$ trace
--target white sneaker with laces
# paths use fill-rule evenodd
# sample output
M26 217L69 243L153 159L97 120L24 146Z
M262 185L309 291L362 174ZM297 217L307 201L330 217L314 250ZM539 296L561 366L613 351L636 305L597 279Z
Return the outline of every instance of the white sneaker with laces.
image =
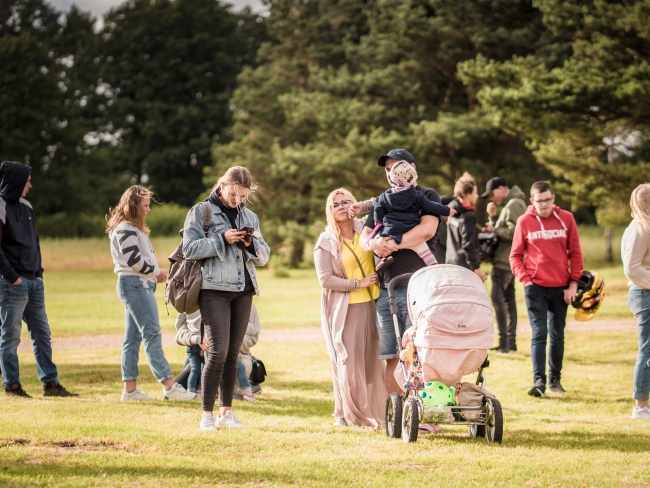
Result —
M133 392L129 393L125 390L122 391L121 401L147 401L156 400L153 397L146 395L144 391L138 388L136 388Z
M232 412L231 410L228 410L224 416L218 416L215 423L219 427L245 428L246 426L242 423L239 420Z
M646 404L644 407L640 408L633 407L633 411L631 417L633 419L650 419L650 404Z
M204 413L202 416L200 424L200 430L203 431L213 431L217 430L217 428L215 424L215 420L213 415Z
M163 400L192 400L196 398L196 394L192 392L189 392L178 383L174 383L170 389L163 387Z

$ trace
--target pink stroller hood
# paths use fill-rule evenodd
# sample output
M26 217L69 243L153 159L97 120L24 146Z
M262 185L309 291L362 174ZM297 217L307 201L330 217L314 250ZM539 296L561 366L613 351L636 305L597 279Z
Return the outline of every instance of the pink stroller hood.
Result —
M493 322L492 305L482 281L474 272L456 265L437 265L423 268L411 277L408 287L408 302L409 314L416 331L415 342L422 365L425 382L437 380L450 385L460 381L463 375L470 374L478 369L486 357L487 353L493 342Z

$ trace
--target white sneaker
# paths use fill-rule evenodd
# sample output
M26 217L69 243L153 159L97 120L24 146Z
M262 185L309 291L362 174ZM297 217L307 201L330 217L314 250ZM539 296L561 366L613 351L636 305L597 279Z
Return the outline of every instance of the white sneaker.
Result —
M228 410L224 416L218 416L215 423L219 427L245 428L246 426L240 422L238 418L233 414L231 410Z
M122 391L121 401L147 401L154 400L156 399L145 394L146 393L137 387L133 392L129 393L125 390Z
M174 383L168 391L164 386L163 389L163 400L192 400L196 398L196 394L192 392L189 392L178 383Z
M348 427L348 425L345 419L343 418L339 418L341 419L336 419L333 425L335 427Z
M633 407L633 411L631 417L633 419L650 419L650 404L646 404L645 406L639 409L635 407Z
M202 416L200 424L200 430L203 431L212 431L217 430L217 429L213 415L204 413Z

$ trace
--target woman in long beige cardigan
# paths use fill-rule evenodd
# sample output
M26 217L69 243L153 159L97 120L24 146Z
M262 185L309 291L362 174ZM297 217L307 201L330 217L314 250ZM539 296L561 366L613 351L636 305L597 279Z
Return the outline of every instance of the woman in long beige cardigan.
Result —
M351 425L378 428L384 424L387 392L385 381L385 365L379 359L379 341L376 323L375 301L378 294L377 280L372 253L364 252L358 244L363 227L363 221L348 217L348 210L355 200L351 193L344 189L332 191L327 200L326 211L328 225L326 231L321 234L315 247L315 265L322 289L321 302L321 321L332 365L335 403L334 425L343 427Z

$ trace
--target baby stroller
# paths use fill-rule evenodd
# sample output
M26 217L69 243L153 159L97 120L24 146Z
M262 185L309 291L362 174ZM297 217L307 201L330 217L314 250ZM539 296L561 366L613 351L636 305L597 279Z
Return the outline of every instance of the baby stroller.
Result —
M454 265L437 265L424 268L416 272L396 276L388 285L389 306L394 321L398 355L402 350L402 339L400 332L394 291L397 285L408 281L408 308L415 335L413 341L421 370L422 382L409 380L409 367L400 359L395 376L403 377L405 390L402 394L393 393L387 398L386 415L386 432L388 437L401 438L406 442L416 442L420 423L467 425L471 437L484 437L489 442L501 443L503 431L503 414L500 402L484 389L485 383L484 369L490 365L486 354L493 341L493 319L491 302L480 278L470 270ZM475 390L474 405L425 405L421 396L425 383L438 380L448 387L457 384L463 376L477 372L476 386L465 382L461 387Z

